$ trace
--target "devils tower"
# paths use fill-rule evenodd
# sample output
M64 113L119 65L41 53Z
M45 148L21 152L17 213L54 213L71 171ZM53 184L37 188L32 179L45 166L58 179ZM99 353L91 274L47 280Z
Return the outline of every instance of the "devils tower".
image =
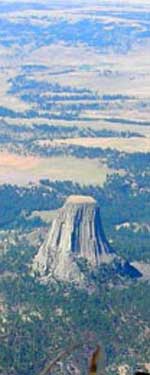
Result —
M83 276L78 265L78 260L83 259L88 263L91 268L98 268L100 265L112 262L116 256L114 251L109 244L106 238L101 221L100 209L95 199L89 196L81 196L71 195L66 201L65 205L60 209L59 209L56 217L53 221L50 230L46 239L35 258L34 263L34 269L37 269L41 277L50 279L52 277L58 280L71 281L81 281Z

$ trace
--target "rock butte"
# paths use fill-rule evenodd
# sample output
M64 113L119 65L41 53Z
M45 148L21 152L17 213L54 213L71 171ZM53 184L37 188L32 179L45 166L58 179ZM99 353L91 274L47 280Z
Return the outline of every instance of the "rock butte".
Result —
M71 195L66 201L66 205L67 203L82 204L96 204L96 200L90 196L75 195Z
M79 265L79 259L86 261L91 268L97 268L102 264L112 262L116 256L115 252L111 247L105 236L101 220L100 209L95 199L89 196L71 195L66 201L65 205L57 211L57 215L53 222L47 237L40 249L34 260L34 269L38 270L38 272L43 279L48 280L52 278L65 281L81 282L84 278L84 274ZM128 268L127 263L126 266Z

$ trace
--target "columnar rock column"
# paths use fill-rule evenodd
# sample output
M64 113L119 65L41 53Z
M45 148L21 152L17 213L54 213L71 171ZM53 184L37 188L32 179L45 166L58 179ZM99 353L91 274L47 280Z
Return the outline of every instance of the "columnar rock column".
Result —
M83 258L94 268L103 263L107 263L113 259L113 250L110 246L105 236L101 221L100 209L96 202L92 197L86 196L74 196L69 197L63 207L59 209L56 217L53 222L47 238L35 258L34 265L38 270L41 276L52 276L57 279L64 280L78 280L82 277L76 261L79 258Z

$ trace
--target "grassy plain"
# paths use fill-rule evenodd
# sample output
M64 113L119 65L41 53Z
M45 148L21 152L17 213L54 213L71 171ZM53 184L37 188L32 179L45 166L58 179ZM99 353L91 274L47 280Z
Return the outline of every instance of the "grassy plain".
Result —
M39 179L49 179L53 181L60 180L71 180L79 183L82 185L94 184L93 185L99 184L102 186L106 179L106 175L113 172L105 165L101 163L97 160L91 160L87 158L83 159L79 159L71 156L57 157L42 158L38 157L26 156L20 156L13 154L1 152L0 155L0 184L9 183L21 185L27 185L29 182L38 183Z
M82 137L80 138L75 138L59 139L54 141L50 141L48 140L39 142L37 142L43 146L49 147L47 146L55 147L63 145L74 145L93 148L99 148L106 149L108 148L117 150L121 152L131 153L140 152L144 153L150 152L150 140L149 138L139 137L134 137L129 139L118 137L103 137L99 138L95 137L94 138L86 137Z
M146 16L149 7L147 3L142 6L146 18L140 17L141 10L138 5L124 5L124 15L121 11L121 5L92 2L92 5L89 1L66 4L64 0L60 6L59 0L49 5L40 1L40 8L35 8L34 3L25 7L23 11L16 7L5 12L1 13L1 21L4 25L4 34L0 35L1 46L0 61L0 99L1 107L6 109L5 116L0 115L0 120L8 122L8 126L25 126L28 130L34 125L45 124L49 126L74 126L78 128L85 128L103 130L135 132L146 138L137 138L105 137L98 139L82 138L59 140L55 142L55 146L62 144L116 149L120 151L132 153L137 152L149 152L150 135L149 116L150 105L149 98L150 76L149 69L150 53L148 36L143 42L139 43L138 35L140 31L145 38L144 31L148 28ZM24 161L24 156L10 156L7 161L0 154L0 183L7 181L19 183L26 183L31 179L38 182L38 178L47 177L53 179L69 179L83 183L99 183L99 177L103 183L108 170L103 164L100 169L97 160L81 160L65 156L64 158L38 159L30 157ZM107 43L115 29L117 40L110 47ZM0 146L3 151L10 150L10 143L2 142ZM105 49L101 44L100 28L106 44ZM89 23L89 36L87 37L84 22ZM134 28L134 35L130 39L130 34L124 32L126 27L131 33ZM45 144L54 147L47 137ZM118 39L118 24L120 28L120 39ZM14 114L9 113L8 109L14 110ZM24 146L22 141L22 154L24 154ZM41 83L43 89L38 89ZM127 15L130 8L130 16ZM128 47L124 51L124 46ZM34 113L29 113L30 109ZM69 40L70 36L74 39Z

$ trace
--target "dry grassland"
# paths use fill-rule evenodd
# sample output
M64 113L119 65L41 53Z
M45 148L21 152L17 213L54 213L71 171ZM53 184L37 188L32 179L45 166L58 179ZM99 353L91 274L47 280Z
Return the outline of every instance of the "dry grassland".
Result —
M119 151L128 153L143 152L150 152L150 138L141 138L137 137L129 138L114 137L114 138L110 137L94 138L86 137L88 138L82 137L80 138L75 138L61 139L53 141L53 142L48 140L46 141L38 141L40 142L37 142L43 146L45 145L46 147L51 146L55 147L63 145L74 145L86 147L99 148L105 149L109 148L111 149L115 149Z
M83 184L98 184L103 185L106 179L107 174L111 174L114 170L110 170L106 165L104 165L97 160L91 160L88 158L83 159L79 159L74 157L67 156L61 157L54 157L44 158L29 156L20 156L13 154L2 152L0 152L0 183L9 183L21 185L28 184L29 182L38 183L39 179L47 178L53 181L60 180L69 180Z

